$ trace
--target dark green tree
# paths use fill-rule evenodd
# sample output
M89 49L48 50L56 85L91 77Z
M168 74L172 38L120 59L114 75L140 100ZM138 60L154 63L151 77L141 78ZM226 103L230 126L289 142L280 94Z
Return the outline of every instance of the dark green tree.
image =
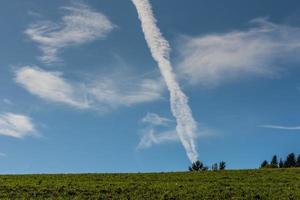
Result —
M279 168L283 168L284 164L281 158L280 159L279 164Z
M299 154L296 161L296 167L300 167L300 154Z
M218 164L216 163L215 162L212 166L212 170L215 171L219 170L218 169Z
M189 171L203 171L204 167L204 164L200 161L198 160L194 162L193 161L192 166L189 167Z
M270 165L270 167L274 168L278 168L278 162L277 157L275 154L272 158Z
M207 171L209 168L206 166L205 165L202 169L202 171Z
M261 164L261 168L264 168L268 166L269 164L267 160L264 160Z
M290 153L287 157L285 162L284 163L284 167L288 168L293 167L297 166L296 165L296 158L294 153Z
M223 161L222 160L219 164L219 170L225 170L226 167L226 163Z

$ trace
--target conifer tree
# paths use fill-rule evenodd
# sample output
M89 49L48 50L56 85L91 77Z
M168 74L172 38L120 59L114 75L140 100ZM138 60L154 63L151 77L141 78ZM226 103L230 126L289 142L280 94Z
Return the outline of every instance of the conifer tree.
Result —
M295 154L294 153L290 153L287 157L285 162L284 163L284 167L288 168L291 167L295 167L296 165L296 161Z
M299 154L296 161L296 167L300 167L300 154Z
M222 160L219 164L219 170L225 170L226 167L226 163L223 161Z
M279 168L283 168L284 164L281 158L280 159L279 164Z
M218 164L216 163L215 162L212 166L212 170L215 171L219 170L218 169Z
M189 167L189 171L202 171L204 169L204 165L201 161L197 160L197 161L192 163L192 166Z
M261 164L261 168L264 168L268 166L269 164L267 160L264 160Z
M278 164L277 157L275 154L272 159L270 164L271 166L270 167L274 168L278 168Z

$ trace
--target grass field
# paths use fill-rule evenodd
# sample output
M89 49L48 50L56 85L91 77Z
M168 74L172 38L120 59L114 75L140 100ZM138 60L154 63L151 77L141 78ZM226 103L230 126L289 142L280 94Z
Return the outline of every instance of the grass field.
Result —
M287 199L300 199L300 169L265 169L263 170L232 170L220 171L169 173L151 173L129 174L76 174L38 175L4 175L0 176L0 199L106 199L156 199L254 199L278 199L282 200Z

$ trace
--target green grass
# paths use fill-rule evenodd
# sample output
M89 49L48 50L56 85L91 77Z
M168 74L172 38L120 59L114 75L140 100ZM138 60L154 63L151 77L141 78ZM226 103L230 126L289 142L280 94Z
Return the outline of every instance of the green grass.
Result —
M208 199L278 199L282 200L287 199L300 199L300 169L264 169L262 170L238 170L212 171L193 173L189 172L175 173L151 173L129 174L78 174L36 175L4 175L0 176L0 199L101 199L139 199L143 200L150 199L195 199L199 200Z

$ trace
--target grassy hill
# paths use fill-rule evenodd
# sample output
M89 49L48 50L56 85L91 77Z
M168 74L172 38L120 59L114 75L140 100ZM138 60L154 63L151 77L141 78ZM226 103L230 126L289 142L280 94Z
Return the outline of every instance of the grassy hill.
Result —
M287 199L300 199L300 169L265 169L263 170L237 170L215 171L199 172L193 173L189 172L173 173L151 173L129 174L67 174L47 175L0 175L0 199L106 199L156 199L249 199L278 199L282 200Z

